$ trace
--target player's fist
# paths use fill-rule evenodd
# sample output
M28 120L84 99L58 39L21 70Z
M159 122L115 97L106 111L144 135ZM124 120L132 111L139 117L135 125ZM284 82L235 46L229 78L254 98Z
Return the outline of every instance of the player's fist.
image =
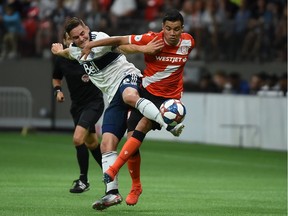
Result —
M64 95L62 91L58 91L56 97L57 101L60 102L64 102L65 100L65 99Z
M60 43L53 43L51 47L51 52L55 55L57 55L59 52L63 51L63 45Z

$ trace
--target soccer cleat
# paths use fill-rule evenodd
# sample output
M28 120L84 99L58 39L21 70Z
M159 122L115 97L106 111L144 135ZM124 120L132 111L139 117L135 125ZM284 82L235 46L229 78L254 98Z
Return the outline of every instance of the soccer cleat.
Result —
M90 185L89 182L83 182L79 179L73 181L73 186L70 190L71 193L81 193L89 190L90 188L89 189Z
M140 196L142 192L142 188L141 184L139 185L137 185L133 186L133 184L130 192L127 196L126 199L126 204L131 206L136 205Z
M183 130L185 126L184 124L180 123L178 124L174 127L171 129L169 128L170 126L167 127L167 130L173 134L174 136L179 137Z
M104 196L99 200L95 201L92 205L92 207L93 209L101 211L112 206L120 204L123 200L122 196L119 194L108 194Z

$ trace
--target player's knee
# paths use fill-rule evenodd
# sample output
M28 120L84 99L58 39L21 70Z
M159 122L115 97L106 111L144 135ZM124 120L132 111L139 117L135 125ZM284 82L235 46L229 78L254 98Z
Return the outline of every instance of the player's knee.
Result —
M97 147L99 143L98 140L97 134L93 133L89 133L85 138L85 143L88 149L93 150Z
M89 150L93 150L96 149L99 144L97 140L93 141L95 142L89 142L91 143L86 142L86 145Z
M78 146L84 143L84 138L83 140L82 136L74 135L73 138L73 142L75 146Z
M117 150L117 146L119 142L118 138L116 136L109 134L110 135L104 134L104 136L102 136L102 140L100 146L101 152L103 153L111 151L115 151Z
M139 98L139 92L138 94L137 90L133 89L128 90L127 88L123 93L122 95L123 99L124 102L129 105L133 107L135 107L135 105L137 101Z

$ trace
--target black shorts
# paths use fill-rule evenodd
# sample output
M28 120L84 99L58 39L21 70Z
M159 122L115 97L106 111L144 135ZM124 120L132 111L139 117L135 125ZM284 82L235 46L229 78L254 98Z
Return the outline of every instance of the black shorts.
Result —
M104 102L102 98L99 98L99 100L95 100L88 103L84 105L78 105L72 104L70 111L71 114L73 118L75 128L78 125L83 127L87 129L90 133L94 133L96 132L95 127L96 124L100 118L104 110Z
M131 111L127 121L127 131L133 131L136 127L138 123L141 119L144 116L136 109L131 109ZM169 98L167 98L156 96L150 93L145 89L141 89L140 94L140 96L149 100L155 104L156 106L156 107L160 108L161 104ZM158 122L152 121L152 130L160 130L161 128L161 127Z

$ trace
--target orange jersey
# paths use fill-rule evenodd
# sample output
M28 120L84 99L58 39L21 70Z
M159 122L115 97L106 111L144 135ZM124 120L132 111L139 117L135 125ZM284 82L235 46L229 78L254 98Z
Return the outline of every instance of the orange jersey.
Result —
M171 46L166 43L160 53L153 55L144 54L146 67L143 74L143 80L142 84L149 92L156 96L179 99L181 98L183 90L183 81L184 67L188 59L188 56L195 45L194 39L191 35L186 33L182 33L181 35L179 44L175 46ZM163 32L156 33L152 32L147 33L142 35L131 35L129 39L131 44L141 45L145 45L149 43L153 38L157 37L164 40Z

